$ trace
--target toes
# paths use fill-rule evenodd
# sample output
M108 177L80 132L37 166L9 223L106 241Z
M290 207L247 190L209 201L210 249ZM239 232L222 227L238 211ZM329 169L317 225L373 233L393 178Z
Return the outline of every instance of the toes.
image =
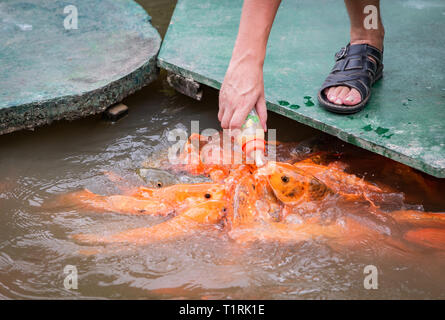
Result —
M327 88L324 92L328 100L332 103L339 105L355 105L359 103L362 99L360 94L358 90L344 86L339 86L337 87L333 87Z
M333 87L329 88L329 91L327 97L330 102L338 104L342 104L341 98L339 101L339 96L343 89L347 89L347 87L341 86L337 87ZM341 101L338 103L336 102Z
M331 87L330 88L326 88L323 92L324 94L327 98L329 100L330 93Z
M359 91L353 88L350 91L343 100L343 103L346 105L355 105L361 102L361 96L359 92Z
M349 93L350 92L350 88L346 87L340 87L342 88L339 93L338 92L337 98L334 102L335 104L340 105L344 104L344 100Z
M325 94L327 98L330 102L332 102L333 96L333 92L335 91L335 87L330 87L325 90Z
M328 100L332 102L332 95L334 91L335 87L330 87L326 89L325 89L324 93Z

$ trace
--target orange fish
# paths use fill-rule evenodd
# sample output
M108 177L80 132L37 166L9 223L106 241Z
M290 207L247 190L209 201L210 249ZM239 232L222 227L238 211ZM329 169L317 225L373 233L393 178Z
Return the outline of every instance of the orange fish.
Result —
M365 243L373 243L377 246L409 251L408 246L420 246L438 250L445 250L445 215L413 211L384 212L377 206L396 194L390 188L374 184L344 171L347 166L338 161L323 165L319 154L293 164L270 161L264 168L257 168L253 165L206 162L215 155L204 147L220 153L219 145L202 143L202 138L198 135L191 137L182 157L197 157L197 163L176 166L176 170L182 170L194 174L207 174L215 182L154 188L141 187L125 195L100 196L86 190L63 197L64 201L94 211L130 214L175 214L175 216L157 225L130 230L108 236L94 235L74 235L75 240L86 243L109 243L124 242L142 244L182 237L216 224L233 239L240 243L250 243L256 241L296 242L319 238L323 238L335 248L349 248ZM323 210L333 205L340 208L339 212L344 212L328 221L322 217ZM191 142L198 138L198 148ZM346 204L357 207L353 211ZM207 156L200 154L203 148ZM322 154L324 160L330 156Z
M58 205L73 205L88 210L92 210L98 212L112 212L124 214L140 215L144 214L157 215L165 215L173 213L183 208L212 200L221 200L225 193L224 186L219 184L205 183L200 184L191 184L175 185L162 188L151 188L141 187L130 195L121 195L103 196L95 194L87 190L72 193L61 197L58 201Z
M314 176L288 163L283 163L269 162L267 165L259 170L259 174L267 176L270 186L278 199L288 205L296 205L306 201L321 200L333 192L323 183Z
M157 241L180 238L178 237L189 235L207 225L213 225L220 222L226 214L225 201L219 200L211 200L204 203L199 204L186 210L177 216L155 226L140 228L129 230L109 236L105 236L82 234L72 236L75 240L88 243L125 243L146 244Z

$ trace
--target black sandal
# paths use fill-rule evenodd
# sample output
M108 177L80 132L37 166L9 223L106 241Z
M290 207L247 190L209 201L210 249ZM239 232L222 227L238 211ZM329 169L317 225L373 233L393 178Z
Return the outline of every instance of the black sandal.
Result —
M331 72L323 84L318 94L319 103L327 110L337 113L348 114L355 113L363 109L366 105L371 95L371 86L383 76L383 52L373 46L365 44L361 44L351 45L349 44L343 48L335 55L336 61L335 65ZM336 87L338 86L345 86L357 89L360 93L362 100L360 103L351 106L345 105L338 105L330 102L324 93L324 90L330 87ZM375 60L370 59L369 56Z

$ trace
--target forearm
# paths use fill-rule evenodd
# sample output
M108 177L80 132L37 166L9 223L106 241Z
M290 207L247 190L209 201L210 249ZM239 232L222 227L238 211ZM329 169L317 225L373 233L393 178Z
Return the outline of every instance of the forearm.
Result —
M263 69L263 65L266 53L267 43L274 19L281 0L244 0L239 29L231 60L222 85L219 98L219 109L218 118L221 122L222 128L240 128L244 122L251 109L255 108L259 116L262 126L266 131L267 111L264 92Z
M265 58L267 43L272 25L281 0L245 0L243 6L239 29L238 35L232 55L232 59L241 60L246 58L253 59L262 66Z

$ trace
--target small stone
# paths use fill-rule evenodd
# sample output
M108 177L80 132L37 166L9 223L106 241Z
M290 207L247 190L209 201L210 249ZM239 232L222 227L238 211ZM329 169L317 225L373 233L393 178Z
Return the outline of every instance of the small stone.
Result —
M181 75L172 73L173 72L168 72L167 81L169 85L177 91L196 100L201 101L203 93L200 83L197 82L190 78L185 77Z
M118 120L128 113L128 106L125 105L121 103L119 103L112 106L105 110L104 114L105 118L114 122Z

